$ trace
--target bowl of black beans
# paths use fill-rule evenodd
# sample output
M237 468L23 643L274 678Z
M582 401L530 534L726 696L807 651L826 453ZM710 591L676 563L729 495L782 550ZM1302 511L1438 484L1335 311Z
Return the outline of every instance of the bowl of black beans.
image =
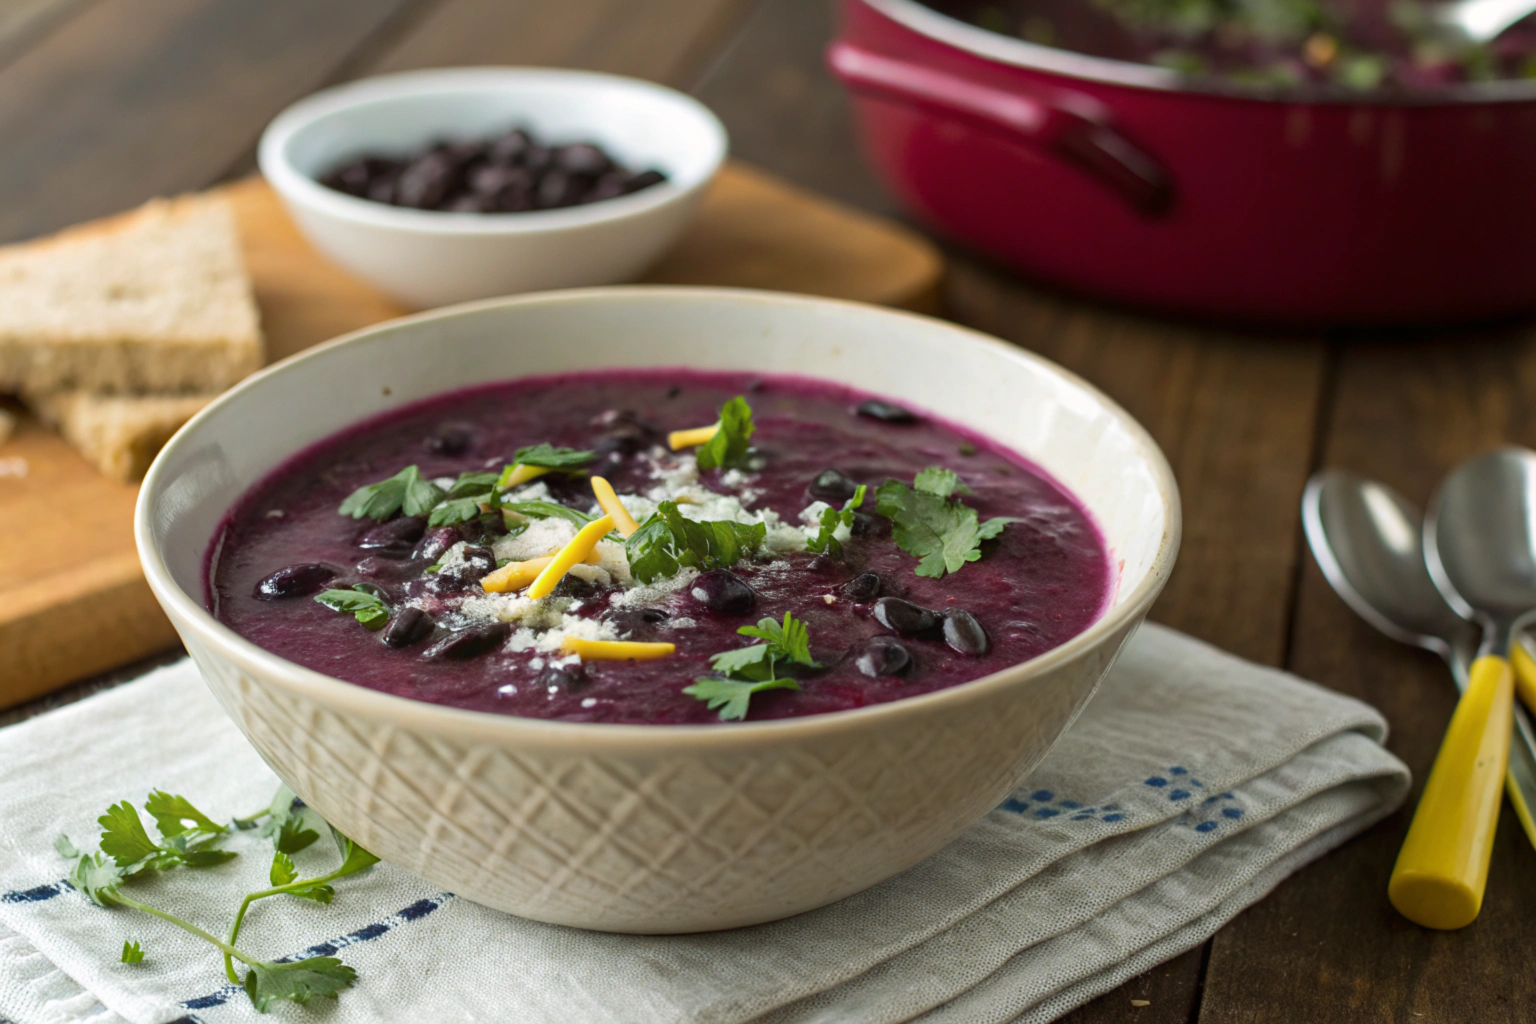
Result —
M545 289L610 284L635 279L685 230L726 153L726 132L710 111L685 94L635 79L586 72L524 68L475 68L412 72L369 79L316 93L287 109L267 128L259 148L260 168L307 239L327 257L412 308L428 308L462 301Z

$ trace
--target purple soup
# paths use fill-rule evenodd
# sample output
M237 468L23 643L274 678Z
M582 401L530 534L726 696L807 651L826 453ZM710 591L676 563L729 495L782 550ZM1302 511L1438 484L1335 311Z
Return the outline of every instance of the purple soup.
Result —
M696 724L820 714L898 700L966 682L1045 653L1089 627L1112 597L1114 570L1100 533L1079 503L1037 467L982 437L851 389L809 379L669 370L597 372L517 380L441 395L367 421L302 451L252 488L228 514L207 554L207 604L217 618L254 643L295 663L376 690L457 708L566 721L644 724ZM614 505L596 494L611 484L621 517L587 528ZM560 553L577 560L563 573Z

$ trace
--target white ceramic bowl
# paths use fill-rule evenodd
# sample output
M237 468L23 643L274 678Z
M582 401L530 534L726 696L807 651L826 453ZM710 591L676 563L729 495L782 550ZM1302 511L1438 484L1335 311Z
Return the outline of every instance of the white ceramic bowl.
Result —
M773 920L833 902L899 872L941 848L1018 786L1086 702L1169 575L1181 535L1177 490L1165 459L1141 426L1094 388L1036 355L941 321L868 306L770 293L708 289L619 288L538 295L476 304L379 325L277 364L214 401L167 444L145 478L136 512L136 538L148 581L224 708L283 779L333 824L381 856L477 902L534 919L613 931L673 932L723 928ZM1047 654L979 680L911 699L839 713L757 723L687 726L581 724L493 715L411 701L324 676L254 646L211 617L202 603L204 554L226 510L253 483L292 453L358 420L443 391L477 383L581 368L668 365L817 375L868 389L986 432L1035 460L1086 503L1103 531L1120 574L1111 609L1088 630Z
M726 130L709 110L689 96L642 80L588 72L525 68L472 68L409 72L368 79L319 92L289 107L264 131L258 154L260 168L305 236L323 254L413 309L536 290L618 283L636 278L681 235L727 152ZM523 126L544 143L596 142L628 168L663 170L669 181L627 196L571 208L511 214L451 213L400 208L353 197L319 185L317 177L339 164L369 153L408 154L445 139L480 139L499 135Z

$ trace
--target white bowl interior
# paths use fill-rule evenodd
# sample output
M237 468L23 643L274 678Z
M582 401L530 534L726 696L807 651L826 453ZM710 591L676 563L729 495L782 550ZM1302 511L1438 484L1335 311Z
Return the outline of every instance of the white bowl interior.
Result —
M709 289L615 288L554 293L476 304L399 321L289 360L247 381L198 417L166 448L146 484L149 532L176 584L201 607L204 552L228 507L252 484L296 451L359 420L444 391L483 382L596 367L680 366L809 375L854 385L943 416L1006 444L1043 467L1087 506L1105 535L1120 574L1113 605L1138 599L1165 546L1177 543L1177 495L1162 455L1138 424L1090 386L1028 352L939 321L855 304L766 293Z
M280 156L297 172L313 178L346 161L371 153L405 156L435 142L485 139L521 126L546 145L594 141L631 169L659 168L677 188L685 189L712 175L724 151L723 131L708 110L681 93L638 80L594 73L539 69L486 68L405 73L368 80L322 92L290 108L276 124L282 138Z

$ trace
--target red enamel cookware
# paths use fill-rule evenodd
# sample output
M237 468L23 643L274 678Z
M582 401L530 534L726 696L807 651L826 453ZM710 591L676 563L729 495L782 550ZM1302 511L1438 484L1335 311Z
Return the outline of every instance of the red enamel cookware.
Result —
M867 152L889 187L925 222L1040 279L1073 290L1158 309L1225 319L1311 325L1381 325L1476 319L1536 310L1536 82L1520 81L1455 85L1422 97L1300 100L1191 86L1170 71L1043 47L963 23L909 0L845 0L843 31L828 52L829 65L850 91Z

